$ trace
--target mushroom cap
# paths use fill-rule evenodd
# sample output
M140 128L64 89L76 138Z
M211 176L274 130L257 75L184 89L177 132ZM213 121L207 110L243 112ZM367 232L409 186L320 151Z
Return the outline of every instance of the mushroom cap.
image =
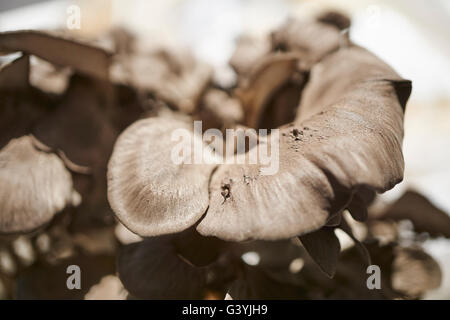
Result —
M193 225L206 213L196 227L200 234L225 240L240 241L252 239L265 240L276 240L294 237L318 230L339 213L348 208L355 219L364 220L368 214L365 208L375 192L385 192L402 180L404 167L402 149L404 107L411 91L411 82L400 77L388 66L366 50L351 44L340 47L341 38L338 27L328 22L309 22L300 26L290 21L275 39L285 42L291 52L271 54L260 61L245 85L236 92L242 102L246 117L245 122L254 128L260 121L264 105L290 81L293 75L312 66L307 82L301 93L301 99L294 122L279 128L279 169L274 175L261 175L263 166L259 164L222 164L216 167L208 165L175 165L169 159L174 143L170 139L171 131L189 125L175 119L150 119L139 121L127 129L117 141L109 167L109 198L113 209L120 220L133 231L143 236L159 235L181 231ZM329 40L322 42L321 33ZM256 153L256 147L247 152Z
M91 287L84 297L84 300L126 300L128 293L124 288L120 280L117 276L113 275L108 275L101 278L99 282Z
M120 279L132 296L143 299L199 299L203 297L206 278L205 272L200 268L195 267L189 264L178 255L172 242L172 236L163 236L144 239L142 242L130 244L123 247L119 254L117 267Z
M391 278L393 288L411 297L419 297L428 290L434 289L440 286L442 278L442 272L437 262L430 256L420 248L410 247L412 248L398 248L393 263L393 272Z
M0 86L1 90L23 90L28 88L29 82L29 73L30 67L29 56L23 53L22 56L14 60L9 63L0 66Z
M185 164L176 166L171 160L171 152L175 144L171 139L171 132L178 128L190 129L191 125L178 120L157 118L138 121L126 130L117 141L109 166L109 200L117 216L130 230L143 236L158 235L182 231L197 222L209 206L208 211L196 228L203 236L213 236L226 240L239 241L251 239L272 240L290 238L320 229L334 215L349 207L354 215L363 219L365 215L355 201L360 204L365 193L386 191L402 180L404 167L401 146L403 134L403 109L410 91L410 82L402 79L389 67L364 49L353 46L332 53L312 69L310 81L305 88L297 119L292 123L280 128L279 151L279 171L272 175L261 175L262 165L223 164L213 171L214 165ZM229 193L224 197L224 185Z
M343 210L350 204L353 194L361 188L365 188L384 193L402 180L404 167L401 145L403 134L403 108L410 91L410 82L402 79L390 68L370 53L358 47L351 47L342 49L330 55L312 68L310 81L305 88L296 121L280 129L279 156L279 172L273 175L262 176L259 172L261 165L222 165L213 174L210 185L210 205L207 213L196 229L203 235L212 235L222 239L238 241L250 239L282 239L304 234L318 229L325 224L328 218ZM222 194L223 184L228 184L229 194L225 202Z
M42 152L36 149L30 136L24 136L20 138L11 140L0 152L0 233L6 234L28 232L32 231L48 223L56 213L63 209L74 201L76 194L73 188L71 175L65 167L63 163L55 154Z
M31 30L22 30L20 31L13 31L0 33L0 52L15 52L20 51L35 55L43 59L51 62L57 65L69 66L82 73L102 79L108 79L108 70L110 62L110 54L99 48L77 42L47 33Z
M21 272L15 283L15 299L20 300L35 300L39 299L46 300L82 300L94 285L97 285L102 278L115 273L115 260L113 256L105 255L91 255L77 254L77 255L64 259L55 264L50 264L40 261ZM71 265L79 266L81 273L81 289L69 290L67 286L67 281L71 274L66 272Z
M176 164L172 161L171 154L172 150L179 142L173 141L171 135L176 129L183 129L194 139L191 126L185 122L164 118L149 118L136 122L124 131L118 138L108 166L108 198L111 206L120 221L133 232L143 236L153 236L183 231L193 225L206 211L209 199L208 186L210 175L215 166L211 165L191 164ZM183 141L184 145L190 149L190 141Z

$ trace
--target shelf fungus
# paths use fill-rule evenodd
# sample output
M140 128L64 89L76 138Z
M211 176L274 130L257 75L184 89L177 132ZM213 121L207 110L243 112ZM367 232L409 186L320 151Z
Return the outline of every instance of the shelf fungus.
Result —
M23 137L11 140L0 152L0 234L14 234L30 232L36 230L50 222L56 213L71 205L79 202L79 196L73 188L72 178L61 159L55 154L46 152L38 149L30 136Z
M184 150L200 144L204 153L209 151L207 143L194 133L192 122L156 117L138 121L125 130L116 142L108 167L108 197L112 208L121 222L132 231L144 237L180 232L193 226L202 236L211 236L228 241L265 240L279 240L300 237L312 256L319 260L323 259L315 254L319 252L332 260L330 266L320 262L323 271L331 277L335 271L335 262L340 251L339 243L333 232L336 227L349 231L342 223L341 213L348 209L355 220L364 221L367 217L367 207L376 194L391 189L402 180L404 167L402 148L404 109L411 91L411 82L400 77L394 70L368 51L351 43L340 30L348 25L339 15L331 15L315 21L303 22L290 21L272 35L272 50L256 61L247 78L232 94L240 100L244 114L242 122L234 124L245 128L279 130L278 149L279 153L278 170L270 175L261 174L265 164L213 163L189 163L175 164L171 158L175 146ZM187 129L191 137L180 147L172 138L172 133L179 128ZM328 239L323 247L318 248L316 239ZM256 147L246 150L248 157ZM367 251L360 248L368 262Z

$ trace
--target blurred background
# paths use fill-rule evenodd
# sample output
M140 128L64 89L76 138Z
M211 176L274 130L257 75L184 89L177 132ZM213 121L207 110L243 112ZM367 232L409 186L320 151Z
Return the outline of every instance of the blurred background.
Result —
M81 28L69 31L79 36L94 38L117 26L123 27L135 34L141 45L182 45L192 50L196 57L210 64L223 81L234 76L227 63L235 48L236 39L244 33L258 38L266 35L289 17L311 16L327 8L336 9L350 16L352 20L350 35L351 40L367 48L389 64L404 78L412 80L413 90L406 109L404 149L406 169L404 182L382 196L381 201L393 201L407 189L413 189L425 195L438 208L450 213L450 7L450 1L444 0L427 1L423 0L370 1L362 0L333 1L283 0L142 0L48 1L28 0L4 1L0 1L0 31L24 29L46 29L65 28L69 14L68 8L75 3L81 10ZM443 274L443 283L440 288L428 294L428 298L450 298L450 243L448 239L441 238L425 241L422 246L440 263Z

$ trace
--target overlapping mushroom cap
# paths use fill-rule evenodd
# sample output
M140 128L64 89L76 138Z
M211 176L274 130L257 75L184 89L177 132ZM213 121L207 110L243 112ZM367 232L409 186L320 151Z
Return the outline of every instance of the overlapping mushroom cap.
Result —
M29 135L13 140L0 151L0 201L0 234L20 233L33 231L49 222L55 214L66 207L79 201L79 196L73 188L72 178L69 172L65 167L63 162L57 155L38 150Z
M360 205L365 194L386 191L402 180L403 162L401 147L403 132L403 112L412 84L398 76L392 69L366 50L351 44L339 48L339 28L332 25L315 22L337 38L329 49L319 50L319 59L315 59L309 74L294 121L280 128L279 155L279 171L273 175L261 175L261 165L243 165L225 164L216 166L194 164L175 165L169 161L172 150L171 134L174 129L186 126L184 122L157 118L144 120L133 125L123 132L117 143L109 164L109 200L121 221L134 232L144 236L157 235L179 231L192 225L206 213L196 228L203 235L211 235L222 239L238 241L253 239L275 240L293 237L317 230L345 209L350 207L354 216L364 218L364 209ZM295 48L295 40L290 53L272 53L276 72L266 77L263 70L270 70L265 63L257 72L268 80L261 82L259 76L246 85L256 91L250 106L244 98L244 112L260 115L271 98L285 85L296 71L305 72L301 66L303 55ZM305 45L314 52L313 38L308 32ZM299 30L287 36L301 39L305 34ZM266 96L261 103L255 103L262 95ZM261 122L251 120L253 126Z

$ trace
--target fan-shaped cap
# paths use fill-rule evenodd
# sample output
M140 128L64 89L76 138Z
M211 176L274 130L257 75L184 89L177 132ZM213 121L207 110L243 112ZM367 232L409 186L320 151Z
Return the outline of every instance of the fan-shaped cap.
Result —
M215 166L198 164L176 164L172 158L172 152L178 147L191 149L191 142L195 138L190 124L170 118L150 118L136 122L122 133L117 141L108 166L108 199L119 220L132 231L142 236L153 236L182 231L193 225L205 212L208 206L208 185L211 172ZM176 141L172 140L172 133L178 129L184 129L191 139Z
M204 285L206 280L204 271L189 264L178 255L173 244L171 235L160 237L148 238L138 243L134 243L123 247L119 255L118 262L118 270L119 276L125 287L133 296L143 299L201 299L204 293Z
M61 160L54 154L42 152L36 149L30 136L24 136L20 138L11 140L0 152L0 233L17 233L33 231L49 222L55 214L71 204L77 195L73 188L71 176Z

